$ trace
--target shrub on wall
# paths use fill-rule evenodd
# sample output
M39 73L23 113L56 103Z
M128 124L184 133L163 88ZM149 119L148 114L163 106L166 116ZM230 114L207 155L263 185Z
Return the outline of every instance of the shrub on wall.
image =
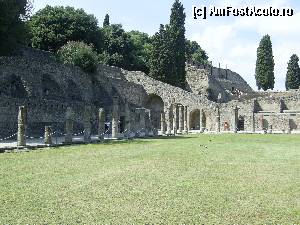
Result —
M94 50L92 45L87 45L86 43L82 42L74 42L72 41L61 47L57 53L59 61L65 64L67 64L80 67L82 70L88 73L92 73L96 72L97 68L98 60L98 56L96 52Z

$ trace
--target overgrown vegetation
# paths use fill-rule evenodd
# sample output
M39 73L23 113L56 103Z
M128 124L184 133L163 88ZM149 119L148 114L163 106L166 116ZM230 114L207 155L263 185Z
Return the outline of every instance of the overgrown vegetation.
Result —
M50 6L46 6L44 9L40 10L34 15L30 18L29 25L32 37L31 39L32 47L44 50L56 52L57 50L70 41L82 41L88 44L93 44L98 51L100 51L102 47L102 35L99 27L97 19L92 15L85 13L83 9L75 9L72 7L66 7L58 6L54 7Z
M94 51L93 46L85 44L84 42L75 42L71 41L73 42L69 42L60 49L59 49L57 54L59 59L62 63L80 67L82 70L88 73L92 73L96 72L98 63L98 57L96 52Z
M75 9L71 7L55 7L47 6L32 16L28 24L31 32L31 41L32 47L44 50L55 52L70 41L83 42L94 45L95 50L99 55L99 62L107 65L120 67L129 70L143 71L155 78L173 85L185 87L185 60L197 62L201 64L207 63L207 55L196 42L185 40L185 17L183 5L177 0L175 0L170 18L170 24L166 26L166 34L161 41L157 41L157 34L153 37L138 31L133 31L127 32L123 29L121 24L111 24L109 14L105 15L102 29L98 25L98 21L93 15L89 15L81 9Z

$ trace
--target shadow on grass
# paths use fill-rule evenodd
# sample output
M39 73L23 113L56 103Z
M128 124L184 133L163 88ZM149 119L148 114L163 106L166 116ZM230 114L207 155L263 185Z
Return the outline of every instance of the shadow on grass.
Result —
M160 136L158 137L148 137L131 139L115 140L105 140L104 142L100 143L95 143L95 145L102 144L107 145L124 144L129 144L127 143L134 144L139 144L152 143L152 139L153 141L162 140L182 140L198 138L195 136L196 137L186 136Z

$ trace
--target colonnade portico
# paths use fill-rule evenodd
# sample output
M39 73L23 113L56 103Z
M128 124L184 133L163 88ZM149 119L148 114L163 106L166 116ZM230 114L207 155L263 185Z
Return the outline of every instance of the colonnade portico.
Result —
M188 107L181 104L175 103L173 103L165 108L165 111L161 113L161 134L164 135L171 135L184 134L188 133L189 130L188 125Z

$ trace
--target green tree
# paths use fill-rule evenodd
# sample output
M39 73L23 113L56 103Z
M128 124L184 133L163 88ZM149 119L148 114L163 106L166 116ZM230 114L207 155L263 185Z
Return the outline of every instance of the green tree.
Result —
M76 66L80 67L82 70L88 73L92 73L96 72L97 69L98 59L97 53L94 51L93 46L85 44L84 42L76 42L73 41L69 42L58 50L57 54L59 61L65 64Z
M170 44L170 37L169 26L160 25L159 33L158 31L153 37L151 50L150 55L150 60L149 65L150 69L150 73L149 75L155 79L159 80L166 83L172 84L172 78L174 67L173 61L174 62Z
M0 55L6 55L11 53L18 45L22 44L26 44L27 40L27 35L28 33L24 21L26 21L31 11L31 3L26 0L0 0Z
M132 55L131 70L140 71L144 71L147 75L149 72L149 65L151 46L151 39L148 34L137 31L132 31L128 33L130 39L133 45Z
M186 57L185 52L186 54L185 43L186 45L185 38L185 20L186 16L184 12L184 8L183 5L178 1L180 0L175 0L171 10L170 23L170 34L171 48L170 50L174 56L173 66L174 70L173 69L174 73L173 76L171 80L171 84L184 88L186 83L186 74L185 67Z
M200 64L204 65L208 64L208 57L206 52L201 48L199 44L195 41L186 40L186 59L189 61L195 62Z
M89 44L93 44L98 51L101 52L102 42L102 37L100 29L98 26L98 21L93 15L89 15L85 13L83 9L75 9L72 7L61 7L63 6L56 7L46 6L45 8L39 11L30 19L29 24L32 36L32 47L40 49L50 51L56 51L65 44L70 41L82 41Z
M110 18L108 14L106 14L105 17L103 24L103 27L110 26Z
M159 31L154 35L153 40L151 53L150 60L150 76L154 78L170 84L176 86L184 88L186 83L185 72L186 51L185 44L185 15L183 5L177 0L175 0L171 12L170 20L170 24L165 26L161 25Z
M263 89L265 91L268 89L274 89L275 80L274 73L274 60L271 40L269 35L265 35L261 40L259 46L257 50L256 73L255 77L256 79L257 86L259 90Z
M286 88L287 90L294 89L298 89L300 85L300 74L299 61L299 57L295 54L293 54L290 59L289 63L288 63L286 79Z
M112 66L115 66L120 67L126 69L130 69L132 65L132 57L133 45L129 37L129 36L124 30L120 24L113 24L105 27L104 26L102 34L103 32L104 44L103 51L100 55L100 61L105 64Z

